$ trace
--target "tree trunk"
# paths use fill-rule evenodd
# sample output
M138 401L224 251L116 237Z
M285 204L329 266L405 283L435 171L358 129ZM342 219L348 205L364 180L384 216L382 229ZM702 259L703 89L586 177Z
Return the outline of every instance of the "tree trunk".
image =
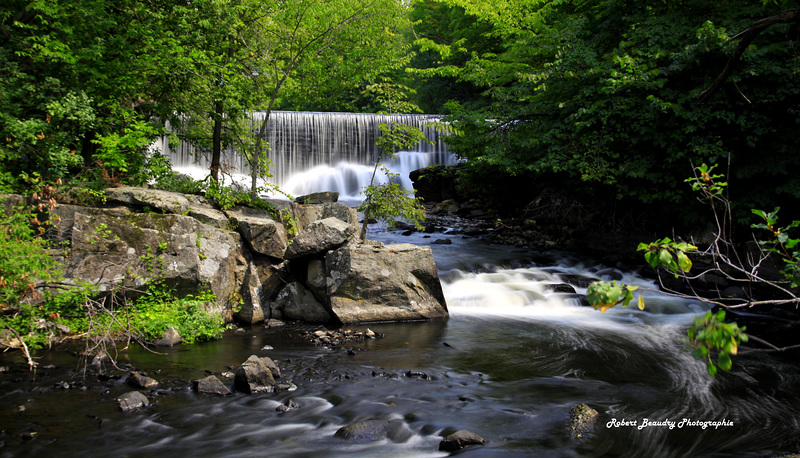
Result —
M223 101L216 101L214 107L214 124L212 142L212 156L210 168L211 175L213 179L219 182L220 177L219 177L221 157L221 137L223 114Z

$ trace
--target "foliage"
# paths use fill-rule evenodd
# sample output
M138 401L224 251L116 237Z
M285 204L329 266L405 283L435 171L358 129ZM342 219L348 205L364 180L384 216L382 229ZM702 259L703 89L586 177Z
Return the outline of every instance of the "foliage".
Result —
M396 218L401 218L410 221L418 229L422 229L421 222L425 220L425 211L419 199L415 199L412 191L407 190L399 184L391 182L369 186L364 189L364 201L357 209L365 214L365 219L372 217L384 223L389 227L394 227Z
M130 324L132 328L137 329L145 339L153 341L161 337L166 330L171 326L175 328L181 336L183 342L190 344L199 341L219 338L226 327L220 315L207 312L203 308L204 304L215 300L214 294L210 292L202 292L195 296L191 295L182 298L178 298L158 282L153 282L149 287L146 295L134 301L131 307Z
M603 312L619 304L623 307L627 307L633 299L633 293L639 287L621 284L617 285L615 281L609 283L605 282L595 282L590 285L587 291L587 299L591 306L597 310ZM644 310L644 299L640 294L637 305L640 310Z
M730 370L732 363L730 356L736 354L740 343L753 339L779 350L767 342L745 334L745 327L740 327L735 323L725 323L725 309L763 305L800 304L800 300L795 293L774 279L765 277L758 271L769 253L775 253L783 259L786 268L781 272L789 283L789 288L800 286L797 271L800 253L796 248L800 239L789 238L789 231L800 226L800 221L794 221L783 229L777 226L779 207L772 212L755 209L751 211L765 222L753 224L751 228L766 230L771 234L771 240L762 240L754 236L759 245L766 248L760 254L758 259L740 256L726 229L730 227L730 221L725 221L720 212L730 218L730 204L725 193L728 184L723 174L712 174L713 168L704 163L692 169L695 177L685 180L711 206L713 216L717 226L716 239L701 253L695 245L664 238L649 244L640 243L638 249L645 252L645 260L653 269L664 268L678 277L688 281L697 278L688 276L693 264L687 253L709 258L715 267L714 272L732 281L745 281L771 287L780 298L760 301L752 299L737 305L732 305L721 298L715 299L700 296L692 290L692 294L669 291L673 295L702 301L720 308L716 315L709 312L703 317L697 317L688 334L694 357L706 359L709 373L715 375L718 367L724 371ZM587 299L594 308L604 311L620 303L626 306L632 299L633 287L600 281L592 284L588 290ZM718 351L717 366L711 359L709 351ZM644 300L639 296L639 308L644 309Z
M195 180L189 176L181 175L174 171L171 163L168 157L158 153L155 153L148 157L142 170L141 176L141 180L156 189L187 194L205 194L206 182Z
M674 273L677 279L679 272L689 272L692 266L692 262L689 258L686 253L697 250L696 246L683 242L675 242L668 238L664 238L649 244L640 243L636 251L645 251L644 257L646 261L654 270L661 266Z
M748 335L744 333L746 327L740 327L735 323L725 323L725 311L720 309L717 313L708 312L702 317L697 317L688 331L689 342L694 348L692 354L696 359L706 359L708 372L713 376L717 373L717 366L724 371L729 371L732 366L731 355L737 355L740 344L749 340ZM717 350L717 364L715 365L711 357L711 350Z
M800 226L800 221L795 220L787 226L781 228L777 227L778 213L781 207L775 207L774 211L768 213L762 210L754 209L751 212L761 218L765 222L754 224L750 227L757 229L762 229L770 232L773 238L770 240L757 240L761 246L765 247L765 251L777 254L784 262L785 268L782 272L786 278L790 283L790 287L795 288L800 287L800 248L798 248L799 238L789 238L790 230Z
M724 67L729 53L737 45L733 35L751 26L755 21L778 11L776 6L745 0L713 4L700 0L677 2L552 1L530 2L523 1L495 2L467 0L414 1L414 14L421 19L414 73L424 82L432 78L452 102L442 107L461 134L447 140L452 150L468 160L464 166L476 174L562 173L586 182L612 185L618 196L634 197L645 203L656 203L681 218L691 214L679 185L689 163L718 162L731 156L733 199L742 208L759 208L769 203L794 202L800 195L800 180L786 171L798 168L796 125L800 92L795 44L798 29L787 24L770 27L757 36L739 63L734 77L703 104L696 97ZM736 208L736 219L747 218L747 213Z
M405 190L401 185L390 180L398 175L390 173L380 162L383 157L395 158L397 150L414 148L422 141L429 141L421 130L409 125L397 122L379 124L380 136L374 141L381 152L376 161L369 185L363 188L364 200L358 208L364 215L361 237L366 238L368 221L371 217L384 222L393 228L397 217L409 220L420 230L425 217L425 212L420 199L414 197L414 191ZM409 93L404 86L395 84L382 84L368 89L378 104L382 105L390 113L399 108L414 110L414 105L407 101ZM378 184L374 183L379 168L390 182Z
M30 309L37 306L43 298L41 287L50 282L58 281L61 277L61 266L47 251L48 247L46 240L42 238L39 229L44 229L35 214L23 206L18 206L6 216L0 217L0 312L23 308Z

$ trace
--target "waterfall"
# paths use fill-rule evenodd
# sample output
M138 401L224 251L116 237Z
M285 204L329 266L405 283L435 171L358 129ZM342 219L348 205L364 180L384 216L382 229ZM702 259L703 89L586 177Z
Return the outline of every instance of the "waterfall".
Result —
M381 123L398 122L420 128L431 143L421 142L414 150L401 152L396 159L384 161L391 171L400 175L396 180L410 189L411 185L408 175L411 171L433 164L453 164L456 156L449 152L443 140L443 135L426 124L441 120L441 115L380 115L364 113L339 113L272 111L266 137L270 149L268 155L272 164L270 171L273 176L269 181L294 196L319 191L338 191L343 197L358 198L362 187L369 184L373 166L379 152L375 145ZM176 171L200 178L207 174L210 164L210 151L200 151L185 141L171 149L165 137L155 146L168 155ZM241 156L234 150L228 149L222 153L222 166L231 167L234 180L247 185L250 170ZM250 129L255 135L266 112L254 112ZM386 176L378 179L385 182Z

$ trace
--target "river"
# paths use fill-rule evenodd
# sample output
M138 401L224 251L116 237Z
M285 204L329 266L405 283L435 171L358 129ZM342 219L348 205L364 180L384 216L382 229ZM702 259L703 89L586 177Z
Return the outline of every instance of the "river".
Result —
M211 342L167 349L162 357L133 346L117 355L121 365L128 364L162 382L162 391L149 393L152 405L140 411L121 413L114 398L133 389L124 383L124 372L109 371L98 384L96 374L80 378L73 347L42 352L36 381L32 381L18 352L0 355L0 456L268 456L447 456L437 450L441 432L465 428L486 438L486 446L468 451L468 456L676 456L761 456L799 451L800 372L796 363L764 352L736 356L732 371L710 377L703 363L684 351L685 328L705 309L700 305L649 294L644 312L633 307L601 313L582 305L577 295L550 292L548 286L595 276L622 275L626 283L653 286L651 281L629 270L621 271L569 253L537 253L453 236L451 245L432 245L451 314L445 321L346 327L385 334L384 338L330 348L311 345L300 333L317 327L256 328ZM272 357L298 390L217 398L196 395L188 388L191 380L231 370L252 354ZM365 444L349 444L333 436L341 426L365 419L391 420L393 438ZM567 438L564 427L570 407L585 402L600 413L594 431L578 439ZM450 236L415 234L407 238L393 231L374 236L384 241L426 244ZM299 407L283 413L275 409L291 400Z

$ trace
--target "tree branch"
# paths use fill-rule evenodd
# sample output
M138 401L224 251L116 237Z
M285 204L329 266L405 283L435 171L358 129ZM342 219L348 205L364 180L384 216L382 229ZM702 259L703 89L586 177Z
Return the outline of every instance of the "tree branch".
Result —
M780 13L757 21L747 29L731 37L732 40L740 40L734 51L730 55L725 67L715 80L712 85L697 96L701 103L706 101L712 94L716 92L733 72L736 65L745 51L756 37L758 35L766 29L774 25L796 22L800 22L800 8L793 8Z

